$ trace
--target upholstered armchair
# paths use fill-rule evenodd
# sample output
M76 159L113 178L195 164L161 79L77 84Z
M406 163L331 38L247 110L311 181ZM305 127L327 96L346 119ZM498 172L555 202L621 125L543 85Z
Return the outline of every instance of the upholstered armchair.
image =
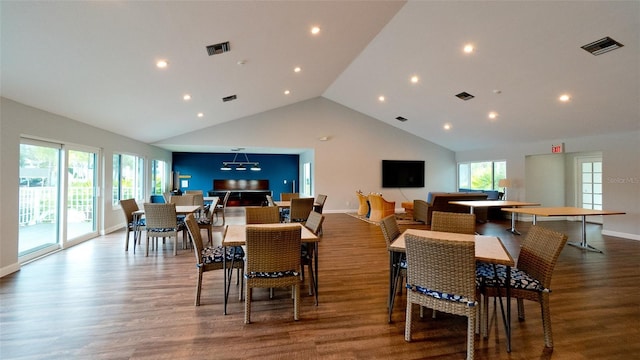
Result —
M395 213L395 202L391 202L386 200L379 194L371 194L368 196L369 204L371 209L369 219L372 221L381 221L385 216L391 215Z

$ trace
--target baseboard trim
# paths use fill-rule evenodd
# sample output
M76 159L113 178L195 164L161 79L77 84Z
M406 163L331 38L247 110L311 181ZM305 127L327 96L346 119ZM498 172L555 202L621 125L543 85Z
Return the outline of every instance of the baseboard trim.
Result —
M608 230L602 230L602 235L623 238L633 240L640 241L640 235L620 232Z
M0 278L13 273L19 271L21 267L20 263L16 262L16 263L10 265L2 268L0 270Z

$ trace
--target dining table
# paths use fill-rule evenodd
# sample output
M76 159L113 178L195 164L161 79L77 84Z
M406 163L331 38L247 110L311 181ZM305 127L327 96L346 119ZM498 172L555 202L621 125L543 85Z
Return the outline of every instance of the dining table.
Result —
M533 216L533 224L536 225L537 221L537 216L542 216L549 217L554 216L577 217L581 217L581 238L580 242L567 242L567 244L584 250L602 253L602 251L588 244L586 237L586 216L611 215L622 215L626 212L578 208L579 207L538 207L536 208L517 208L503 209L503 211L514 213L528 214Z
M526 202L507 200L480 200L478 201L451 201L448 203L459 205L466 206L470 208L470 213L473 214L476 207L493 207L510 208L514 208L526 206L539 206L539 203ZM511 227L506 230L516 235L522 235L515 228L516 221L516 217L512 213L511 222Z
M274 223L270 224L249 224L227 225L224 232L222 243L224 250L223 254L226 254L226 247L246 246L246 230L248 226L255 227L273 228L293 226L299 226L301 229L301 242L310 244L314 246L314 264L313 268L315 279L314 287L315 301L316 307L318 303L318 244L321 238L300 223ZM224 276L224 314L227 315L227 306L231 280L231 272ZM223 269L227 268L227 257L223 255ZM233 268L233 261L235 261L235 257L231 256L232 261L231 268Z
M406 242L405 238L407 234L428 238L455 241L473 241L475 244L475 260L495 265L502 265L506 266L506 284L510 284L511 267L515 266L515 262L512 256L506 249L500 238L495 236L477 235L454 233L414 229L406 229L399 237L390 244L389 250L390 262L393 261L394 253L406 254ZM507 352L511 352L511 316L510 289L507 285L505 290L506 304L506 313L501 297L499 302L501 309L504 326L505 327ZM392 295L393 287L393 280L398 275L393 272L401 270L397 267L390 266L390 287L389 294ZM497 271L494 272L497 277Z

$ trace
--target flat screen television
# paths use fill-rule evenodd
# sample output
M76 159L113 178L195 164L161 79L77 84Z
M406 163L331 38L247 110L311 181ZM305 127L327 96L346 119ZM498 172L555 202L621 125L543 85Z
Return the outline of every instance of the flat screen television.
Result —
M425 171L425 162L420 160L382 160L382 188L415 188L424 187Z

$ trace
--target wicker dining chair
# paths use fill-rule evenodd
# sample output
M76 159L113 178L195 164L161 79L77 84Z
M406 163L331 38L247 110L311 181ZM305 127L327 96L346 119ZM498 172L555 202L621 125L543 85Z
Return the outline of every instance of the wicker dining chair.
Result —
M155 239L156 246L157 248L157 239L170 237L174 239L173 253L177 256L177 240L179 231L183 231L183 247L186 239L184 224L180 222L178 222L176 214L176 205L172 203L168 204L156 203L145 203L144 205L146 222L146 241L145 256L148 256L149 246L149 239Z
M476 218L475 214L465 213L455 213L449 212L433 211L432 215L431 230L435 231L466 234L475 234L476 224Z
M474 327L476 316L475 245L474 241L459 241L434 239L407 234L406 239L407 273L407 301L405 331L405 341L411 341L413 304L416 304L439 311L467 317L467 359L474 359Z
M134 220L133 212L138 211L139 209L136 200L132 198L133 199L126 199L120 200L120 205L124 213L127 225L126 234L125 247L125 251L128 251L129 243L130 233L136 230L136 229L140 230L144 228L145 224L145 220L143 219L138 220L138 224L135 224L133 220ZM136 244L134 241L133 248L135 254L135 248ZM134 234L134 239L136 238L136 234Z
M280 200L283 201L290 201L295 198L299 198L301 194L297 193L280 193Z
M392 242L398 238L401 234L395 215L389 215L381 220L380 226L383 236L385 239L387 249L390 253L390 263L389 265L393 275L389 279L390 281L388 301L388 322L392 322L392 313L394 306L395 298L398 286L402 284L402 280L406 278L406 258L404 253L394 252L390 252L390 246Z
M315 291L316 285L316 281L313 269L315 249L315 244L305 243L301 243L301 278L304 282L305 273L304 268L306 265L311 279L309 283L309 295L313 295L315 292L316 302L316 306L318 302L318 295ZM321 236L322 225L325 218L322 214L312 211L309 215L307 220L304 225L308 229L317 236Z
M318 212L318 213L322 214L324 206L325 203L327 199L327 195L322 194L318 194L314 204L314 211Z
M259 224L280 223L280 215L279 208L276 206L261 207L255 206L245 207L245 218L246 224Z
M245 278L245 323L250 324L252 288L278 288L291 286L294 300L294 320L299 320L300 287L301 255L301 227L294 225L281 227L270 227L246 226L246 255Z
M510 292L512 297L517 299L518 317L522 322L525 318L523 299L540 303L544 335L545 348L553 348L553 344L549 301L551 278L558 258L567 241L567 235L534 224L529 230L522 244L516 267L511 268ZM499 265L494 266L480 262L477 266L476 274L480 293L483 297L483 318L482 330L483 336L487 337L488 317L488 297L505 296L506 267ZM496 281L494 269L499 273Z
M171 196L170 202L176 205L177 206L187 206L196 205L194 202L195 198L195 194L184 194L180 196Z
M185 220L185 223L192 242L196 260L196 267L198 272L196 289L195 306L199 306L200 302L203 272L223 269L224 260L223 255L225 251L222 246L211 247L204 247L198 223L193 214L188 214ZM234 248L230 247L226 250L226 260L227 271L231 272L234 268L238 270L238 276L240 283L240 300L242 296L244 278L239 274L244 268L244 251L240 245Z
M291 200L290 211L286 222L305 222L308 217L310 212L313 211L314 198L310 197L311 198L295 198Z
M205 207L201 213L201 215L197 220L198 226L200 230L206 230L208 239L208 244L211 245L213 244L213 239L212 234L214 223L214 219L213 219L215 208L220 200L216 200L214 204L213 201L209 206L205 206Z
M222 221L221 226L224 226L226 222L226 216L225 216L227 204L230 196L231 195L231 191L227 191L224 196L222 202L218 202L218 203L213 209L213 213L214 217L219 218L221 213L222 217Z

